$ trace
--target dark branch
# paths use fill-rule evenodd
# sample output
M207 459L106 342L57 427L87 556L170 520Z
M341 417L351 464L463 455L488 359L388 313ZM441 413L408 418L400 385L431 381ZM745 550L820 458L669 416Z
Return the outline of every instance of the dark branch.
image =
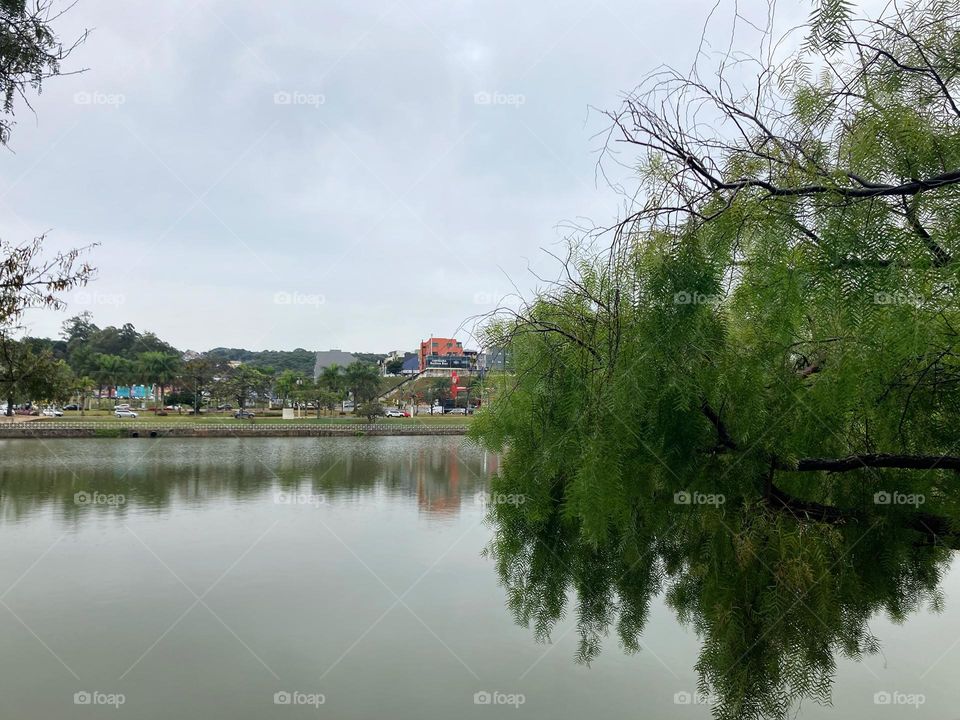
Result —
M792 464L777 462L777 470L800 472L824 471L829 472L847 472L867 468L930 470L938 469L960 471L960 456L893 454L858 454L839 458L803 458Z

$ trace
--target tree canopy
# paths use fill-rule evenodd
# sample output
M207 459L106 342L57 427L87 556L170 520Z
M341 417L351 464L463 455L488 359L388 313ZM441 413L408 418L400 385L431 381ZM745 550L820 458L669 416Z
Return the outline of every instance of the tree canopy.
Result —
M960 19L952 4L933 1L892 8L876 19L854 18L845 3L821 2L799 52L781 63L728 56L711 78L667 69L656 72L609 114L611 151L634 154L639 171L636 206L611 228L605 251L595 252L600 233L572 243L561 277L518 311L504 313L488 327L488 345L510 347L517 374L491 378L492 406L476 420L473 433L486 447L507 453L493 491L529 501L493 510L498 533L492 548L519 615L545 633L558 618L570 583L578 590L584 659L591 657L615 609L607 590L621 597L621 641L635 649L652 588L661 589L705 640L699 668L705 689L719 694L718 717L781 717L803 696L827 702L835 651L855 656L876 647L862 630L864 619L885 604L851 596L874 582L917 547L937 546L911 574L909 600L889 594L887 610L898 617L935 587L945 546L958 548L957 431L960 409L960 315L957 296L960 264ZM852 572L847 608L815 581L836 565ZM811 635L806 608L790 604L797 596L837 621L833 636ZM544 542L573 565L553 576L532 538ZM867 533L864 548L887 552L877 567L849 552L852 542ZM767 647L762 628L783 619L789 627L780 647ZM676 497L724 497L723 507L678 507ZM926 497L926 506L877 503L876 497ZM760 573L751 593L734 589L741 573ZM893 533L900 544L882 544Z

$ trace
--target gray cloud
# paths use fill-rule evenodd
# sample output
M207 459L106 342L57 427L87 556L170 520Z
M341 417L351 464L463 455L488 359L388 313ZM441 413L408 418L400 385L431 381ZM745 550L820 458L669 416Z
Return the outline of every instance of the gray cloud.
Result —
M587 112L588 105L609 108L649 70L664 62L690 65L710 3L591 2L525 3L452 1L289 3L233 2L122 3L117 0L81 0L65 19L63 34L96 28L70 63L91 68L85 74L52 80L35 103L37 118L23 111L0 175L3 236L16 240L52 228L51 242L60 246L100 242L93 256L100 277L83 297L98 324L132 322L183 347L242 346L251 348L336 347L370 351L412 347L428 333L447 334L512 288L508 276L526 291L534 285L526 262L545 270L552 262L538 250L562 240L559 221L584 216L605 222L616 215L619 197L593 182L601 118ZM65 315L34 313L28 317L35 334L55 334ZM324 298L322 303L276 303L277 291ZM67 313L89 309L75 301Z

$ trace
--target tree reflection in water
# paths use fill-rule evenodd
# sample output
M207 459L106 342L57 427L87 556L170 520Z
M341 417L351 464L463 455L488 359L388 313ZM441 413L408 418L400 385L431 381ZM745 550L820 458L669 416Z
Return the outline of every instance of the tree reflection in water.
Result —
M789 488L778 487L770 476L765 487L752 494L741 486L736 497L637 483L642 487L629 504L629 512L606 513L602 496L595 499L595 515L584 517L571 513L563 477L545 485L526 469L513 466L508 455L492 487L493 497L522 496L525 501L494 503L489 513L495 532L490 549L516 619L544 641L563 614L570 590L574 591L579 636L578 660L589 663L599 652L609 629L614 628L625 650L637 652L653 598L661 594L680 621L693 627L703 643L696 666L700 679L700 692L715 698L714 715L719 718L784 717L804 697L828 704L837 657L856 658L879 651L879 640L871 635L867 622L880 612L899 622L921 607L940 608L939 581L947 569L958 538L949 529L956 498L932 479L915 505L885 504L884 489L874 503L873 491L864 480L832 485L833 505L804 498L796 491L814 486L808 479L792 478ZM898 501L912 499L899 490Z

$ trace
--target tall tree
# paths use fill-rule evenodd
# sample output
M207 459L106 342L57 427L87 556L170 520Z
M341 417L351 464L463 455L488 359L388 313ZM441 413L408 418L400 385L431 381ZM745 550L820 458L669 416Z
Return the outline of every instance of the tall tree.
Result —
M302 385L305 380L302 374L292 370L283 370L277 377L274 384L274 390L281 401L283 406L286 407L288 401L293 395L298 385Z
M345 374L345 382L354 398L354 402L358 405L376 398L380 388L380 376L376 366L370 363L358 361L347 366Z
M118 355L101 354L96 356L97 376L99 383L107 386L108 390L112 388L116 397L116 388L121 384L132 382L135 370L132 362Z
M318 381L330 391L334 393L339 397L342 397L346 391L346 382L343 368L334 362L321 370Z
M149 382L158 386L160 393L160 408L164 406L166 386L176 378L180 365L180 359L177 355L156 351L148 351L140 354L137 361L138 372Z
M95 379L89 376L84 375L76 378L73 389L77 396L79 409L81 416L84 416L90 396L97 387L97 383Z
M5 402L7 416L13 416L15 404L52 397L52 385L57 373L58 367L49 352L35 353L27 343L13 339L8 334L0 333L0 396Z
M271 386L271 376L260 369L245 365L241 365L232 369L224 381L224 388L225 394L236 402L239 410L244 411L253 399L264 396Z
M808 634L807 610L796 605L819 576L817 569L840 531L830 526L855 521L858 535L893 532L909 547L956 542L956 449L960 412L960 72L960 18L951 2L893 4L874 21L819 13L799 56L773 68L762 55L757 76L742 82L748 64L739 56L721 64L718 79L661 70L608 115L619 152L636 151L641 203L617 228L603 254L584 243L572 249L563 279L490 326L488 345L510 347L517 375L492 377L494 400L473 428L486 447L506 452L494 490L531 501L504 510L498 538L531 548L537 536L514 537L525 527L549 536L543 548L581 546L585 553L581 595L587 651L593 650L590 620L614 612L614 604L594 605L593 572L603 573L613 547L642 563L652 541L669 540L670 521L699 541L688 566L680 544L663 546L664 561L651 572L693 570L667 594L678 602L694 600L708 614L684 616L709 635L699 665L702 687L720 695L719 718L788 717L791 703L828 697L834 652L870 652L869 639L842 631L822 642ZM669 513L662 536L647 537L648 510L662 497L688 502L694 492L727 499L710 539L696 538L708 515ZM776 545L820 536L825 543L790 567L777 563ZM925 495L942 513L875 504L874 496ZM740 582L727 579L728 566L762 575L768 557L778 570L737 598ZM633 576L631 562L611 584L622 599L657 579ZM623 640L634 645L646 606L627 602ZM780 653L761 644L764 626L781 621L790 628ZM784 512L816 529L779 534ZM554 584L539 597L561 603L570 584ZM526 579L535 581L542 567L534 562ZM536 626L549 630L551 620L538 616ZM790 47L768 37L763 47Z
M195 414L200 414L204 391L210 386L217 374L225 372L225 366L208 357L202 356L186 361L182 366L180 373L180 381L183 386L189 388L192 393L193 398L192 402Z

